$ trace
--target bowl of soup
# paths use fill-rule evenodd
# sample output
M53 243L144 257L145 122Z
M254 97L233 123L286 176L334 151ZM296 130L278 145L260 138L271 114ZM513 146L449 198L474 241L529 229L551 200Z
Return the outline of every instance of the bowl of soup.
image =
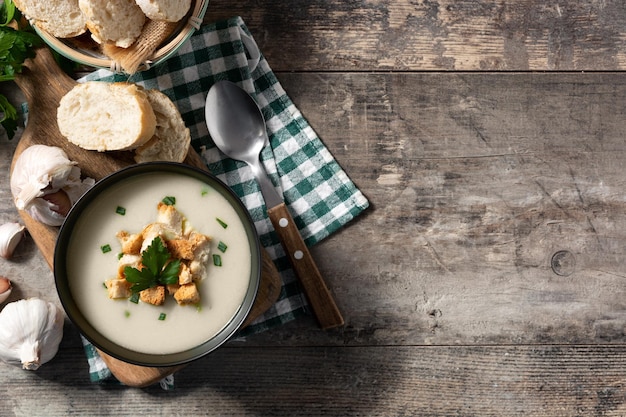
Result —
M239 198L228 186L208 172L183 164L164 162L150 162L129 167L105 177L79 199L69 212L59 232L54 255L54 277L59 298L69 318L92 344L107 354L128 363L144 366L169 366L187 363L210 353L229 340L241 327L248 315L256 297L261 275L260 245L253 221ZM164 298L155 301L156 293Z

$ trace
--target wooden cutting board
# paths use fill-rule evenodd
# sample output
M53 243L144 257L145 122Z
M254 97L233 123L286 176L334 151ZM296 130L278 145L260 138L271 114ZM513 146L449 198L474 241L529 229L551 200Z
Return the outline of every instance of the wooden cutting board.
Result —
M50 51L46 48L39 48L34 59L27 61L22 73L16 76L16 82L25 95L29 109L28 123L16 148L11 170L20 154L28 147L35 144L41 144L60 147L67 153L70 160L77 162L83 175L99 180L109 174L134 163L131 154L127 152L103 153L84 150L68 142L58 130L56 119L56 111L61 98L77 83L58 67ZM129 386L141 387L152 384L184 366L150 368L125 363L100 351L101 356L117 379ZM244 326L248 324L272 306L277 299L281 288L281 281L275 266L266 251L262 250L262 277L257 297ZM33 239L51 268L53 267L54 250L59 228L45 225L33 220L25 211L20 211L20 215ZM191 149L185 163L206 170L206 166L197 153Z

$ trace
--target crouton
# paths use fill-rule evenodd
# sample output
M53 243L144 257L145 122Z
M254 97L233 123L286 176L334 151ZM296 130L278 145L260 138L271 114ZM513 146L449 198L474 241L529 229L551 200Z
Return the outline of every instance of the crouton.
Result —
M184 239L174 239L167 241L167 248L173 258L185 260L189 260L193 259L194 253L194 247L193 243L188 240Z
M142 252L147 249L147 248L157 236L161 238L164 244L166 241L179 238L180 236L175 233L175 231L165 224L161 223L151 223L143 229L142 233L143 241L141 249L141 253Z
M184 216L178 212L174 206L159 202L157 206L157 223L161 223L165 225L179 235L182 235L183 231Z
M109 298L114 299L129 298L131 295L130 286L131 288L131 283L130 283L124 279L110 279L104 282L107 288Z
M116 235L122 247L122 254L140 254L143 241L143 236L140 234L130 234L125 231L119 231Z
M193 276L190 269L188 265L184 263L181 263L181 267L179 273L179 278L178 283L179 285L183 285L191 283L193 280Z
M179 305L195 304L200 301L200 296L196 286L193 282L189 284L181 285L174 295L174 297Z
M161 285L153 287L144 290L140 292L140 300L146 303L154 305L162 305L165 300L165 287Z
M199 281L203 279L206 273L206 267L209 260L211 239L207 236L196 232L192 232L189 237L189 241L193 243L194 249L193 256L188 264L190 272L191 272L193 281Z
M180 288L180 285L178 284L167 284L166 287L167 291L169 295L174 295L176 291Z
M140 255L130 254L125 254L118 260L118 279L125 279L124 269L128 266L138 269L141 269L141 259L142 259Z

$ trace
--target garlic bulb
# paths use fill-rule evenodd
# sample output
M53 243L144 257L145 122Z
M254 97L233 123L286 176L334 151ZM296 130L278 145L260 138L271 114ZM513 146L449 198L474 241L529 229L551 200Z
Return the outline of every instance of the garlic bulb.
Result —
M8 260L12 255L16 247L24 236L25 227L18 223L11 222L0 225L0 256Z
M0 276L0 304L7 300L11 293L12 289L11 283L8 278Z
M8 303L0 313L0 359L8 363L19 365L28 370L35 370L53 358L56 354L63 335L63 325L64 319L62 311L52 303L36 298L32 298Z
M72 205L96 182L90 178L82 180L80 169L75 162L69 160L66 153L61 149L57 147L42 145L33 145L24 150L16 162L11 177L10 184L16 207L21 210L25 210L36 220L51 226L61 226L68 211L58 205L59 198L46 198L46 196L60 193L61 199L69 198Z

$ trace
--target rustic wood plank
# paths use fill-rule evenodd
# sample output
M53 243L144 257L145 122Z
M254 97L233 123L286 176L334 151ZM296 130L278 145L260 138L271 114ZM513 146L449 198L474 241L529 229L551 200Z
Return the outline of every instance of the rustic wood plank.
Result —
M625 319L626 235L625 178L621 168L626 162L623 115L626 111L626 75L620 74L322 74L279 74L283 85L349 174L372 201L372 210L348 228L312 250L345 316L347 326L339 340L349 343L473 344L478 343L623 343ZM572 254L576 264L568 271L566 265L551 266L552 257L561 251Z
M328 70L352 71L389 70L478 70L482 71L539 70L620 70L626 68L626 51L624 47L626 10L619 0L546 2L537 1L455 0L424 1L392 0L359 1L325 0L302 0L292 1L268 0L264 2L211 0L205 21L212 21L237 15L242 16L275 71L305 71Z
M419 347L415 346L311 347L238 347L229 345L176 374L176 390L167 394L156 385L141 390L116 386L100 386L87 383L87 363L76 360L82 354L75 334L64 340L64 347L54 360L34 373L0 363L4 383L0 385L0 405L3 415L22 416L65 416L69 415L126 416L218 415L223 416L451 416L622 416L626 411L626 394L623 370L626 366L626 351L620 346L453 346Z

